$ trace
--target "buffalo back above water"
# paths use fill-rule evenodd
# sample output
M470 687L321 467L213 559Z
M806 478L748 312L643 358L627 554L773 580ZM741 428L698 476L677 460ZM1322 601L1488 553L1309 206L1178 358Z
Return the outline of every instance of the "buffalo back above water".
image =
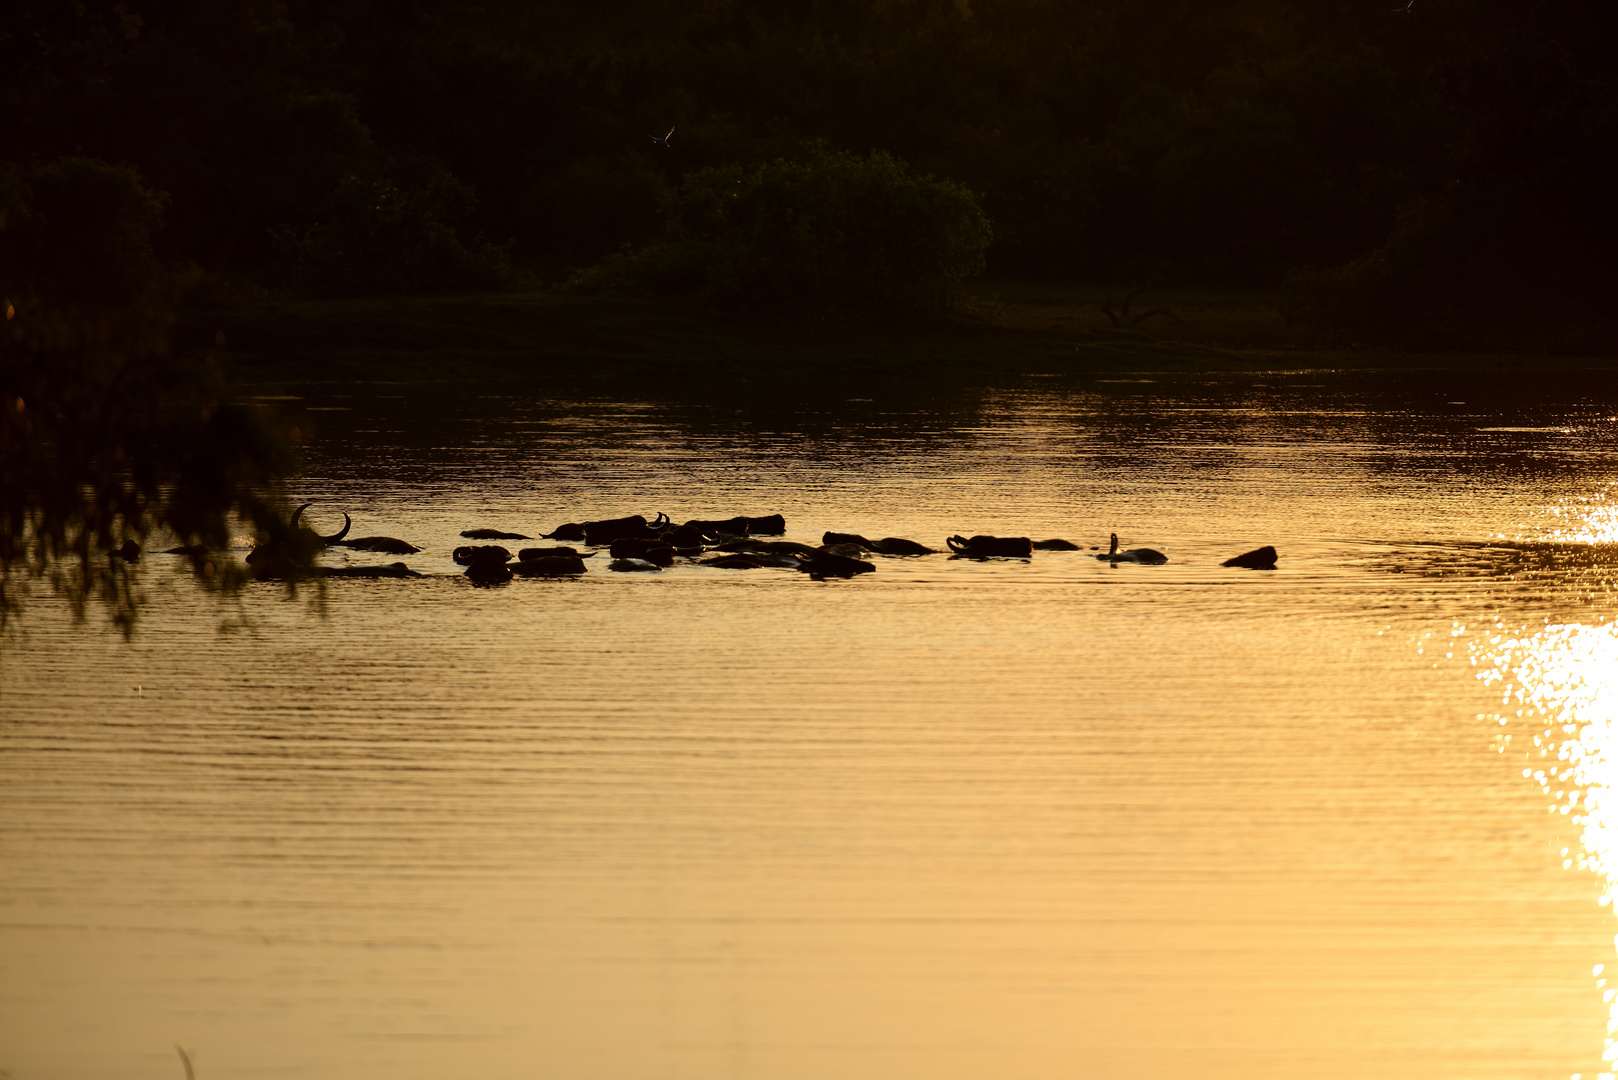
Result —
M658 538L633 537L614 540L610 548L610 554L613 559L640 559L664 566L672 565L675 558L675 548Z
M957 555L971 558L1002 557L1028 558L1032 556L1033 544L1030 538L1024 537L1009 538L981 535L966 538L958 535L947 538L948 547Z
M1227 567L1257 569L1275 569L1279 554L1273 546L1266 546L1242 554L1222 562L1220 566Z
M752 519L745 516L738 516L728 519L693 519L686 522L683 527L695 530L706 539L717 539L723 536L736 537L747 537L750 533Z
M932 549L917 542L902 538L892 537L888 537L869 542L869 548L879 554L891 556L915 556L936 553L936 549Z
M859 574L874 572L875 568L871 563L858 559L823 550L803 561L800 570L809 574L813 580L823 580L829 577L849 578Z
M764 564L745 555L737 554L726 554L700 561L700 565L725 569L753 569L762 568Z
M367 552L393 554L412 554L421 551L418 547L400 539L382 536L373 536L337 541L332 546Z
M929 548L917 542L902 538L888 537L877 540L872 540L860 534L834 532L829 531L823 534L822 543L826 546L853 545L878 554L893 556L911 556L935 553L936 549Z
M843 557L860 559L869 549L859 544L847 543L821 545L819 551Z
M701 552L705 538L699 530L687 524L670 529L665 529L660 535L661 540L681 553L692 554Z
M477 528L463 531L460 535L464 538L482 540L527 540L532 538L527 535L490 528Z
M584 542L591 546L606 546L617 540L631 538L655 538L660 527L668 522L661 514L655 522L649 522L642 515L633 515L628 517L587 522L582 526Z
M469 566L479 564L501 565L511 560L512 556L510 551L502 546L494 545L474 545L459 547L453 550L452 557L456 563Z
M822 544L827 546L836 545L857 545L868 550L873 549L872 542L860 534L826 531L822 537Z
M506 567L515 575L531 577L555 577L579 575L586 572L586 567L582 558L575 556L547 556L522 559Z
M738 540L716 545L713 550L731 553L761 553L799 555L809 558L821 549L814 546L792 541Z
M477 584L496 584L508 581L513 577L512 572L506 563L490 559L472 561L463 574Z
M520 549L517 556L518 560L529 560L554 557L585 558L580 552L571 546L554 546L545 548L537 547Z
M424 575L410 569L402 561L389 564L372 566L354 566L318 569L321 575L330 578L352 578L371 579L394 578L416 578Z

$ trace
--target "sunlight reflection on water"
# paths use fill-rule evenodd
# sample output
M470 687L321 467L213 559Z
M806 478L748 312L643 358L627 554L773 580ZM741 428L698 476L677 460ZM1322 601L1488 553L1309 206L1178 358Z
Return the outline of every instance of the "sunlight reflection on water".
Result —
M1591 872L1601 880L1600 906L1612 908L1618 893L1618 626L1603 615L1597 623L1549 623L1536 631L1525 625L1511 631L1497 615L1487 637L1470 643L1470 660L1484 684L1499 687L1501 712L1491 715L1501 728L1518 728L1497 734L1494 745L1501 754L1518 753L1526 761L1520 776L1537 784L1550 801L1547 810L1567 817L1580 831L1579 848L1561 847L1562 867ZM1602 544L1618 541L1618 506L1609 499L1611 484L1596 494L1567 499L1549 512L1560 523L1547 530L1549 541L1565 543ZM1618 1055L1618 988L1608 987L1605 964L1595 964L1591 973L1609 1011L1603 1059L1610 1067ZM1456 622L1450 636L1460 637L1467 628ZM1601 1072L1598 1080L1614 1080L1614 1072Z
M1611 495L1614 484L1610 481L1603 489L1593 494L1569 498L1549 511L1554 521L1567 523L1553 526L1549 531L1548 539L1559 542L1595 544L1618 543L1618 502L1612 501Z

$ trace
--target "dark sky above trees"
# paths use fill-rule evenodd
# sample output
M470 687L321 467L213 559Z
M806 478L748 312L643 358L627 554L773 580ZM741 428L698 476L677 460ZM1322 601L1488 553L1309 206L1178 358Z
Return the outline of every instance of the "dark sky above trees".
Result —
M686 172L792 156L817 140L846 153L890 152L918 171L967 184L994 222L991 272L1101 279L1276 285L1290 268L1338 266L1388 243L1404 206L1456 205L1485 229L1533 204L1544 228L1563 238L1556 257L1583 265L1613 232L1610 192L1618 146L1618 60L1607 3L1590 0L1416 0L1406 12L1389 0L788 0L288 0L19 0L0 44L9 159L38 161L73 154L131 166L171 200L160 252L226 275L273 281L294 253L342 243L348 256L412 219L455 234L467 250L509 242L514 261L555 276L655 233L664 198ZM353 218L369 213L354 190L393 192L387 221ZM645 136L677 128L666 149Z

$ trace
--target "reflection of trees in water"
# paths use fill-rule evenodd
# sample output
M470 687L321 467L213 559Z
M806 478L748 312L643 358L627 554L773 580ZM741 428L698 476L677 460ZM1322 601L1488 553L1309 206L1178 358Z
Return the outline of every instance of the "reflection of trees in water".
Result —
M1335 396L1311 389L1300 395L1239 379L1166 380L1150 384L1038 382L1025 388L912 390L867 398L847 389L835 394L808 392L794 398L736 393L707 405L681 400L559 400L550 387L504 384L499 395L470 384L458 391L401 389L383 397L356 390L340 399L308 398L345 411L319 412L321 438L309 450L311 468L342 475L350 458L365 457L390 471L431 483L450 482L482 469L517 469L535 477L590 470L598 457L646 455L657 462L729 460L739 465L886 471L937 470L992 463L1010 473L1037 467L1078 468L1132 483L1157 482L1165 476L1236 472L1279 446L1295 447L1300 465L1333 452L1312 449L1309 441L1365 441L1363 417L1334 415Z
M1572 476L1570 464L1618 452L1618 426L1610 422L1614 394L1618 392L1618 373L1584 370L1527 370L1482 364L1478 369L1435 373L1374 373L1381 386L1367 391L1366 431L1389 451L1365 459L1370 475L1409 474L1419 469L1465 477L1486 478Z

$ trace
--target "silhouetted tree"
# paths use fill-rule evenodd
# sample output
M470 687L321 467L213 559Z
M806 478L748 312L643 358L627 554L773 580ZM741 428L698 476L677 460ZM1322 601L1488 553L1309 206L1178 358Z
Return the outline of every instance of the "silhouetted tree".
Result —
M999 273L1272 285L1292 266L1342 266L1389 241L1401 206L1435 205L1472 223L1456 233L1425 229L1422 244L1500 227L1527 213L1558 238L1543 249L1575 256L1544 271L1540 298L1609 274L1575 234L1610 235L1611 200L1589 197L1618 178L1611 123L1615 79L1610 3L1588 0L1422 0L1409 9L1388 0L783 0L627 0L608 6L588 0L75 0L21 0L0 34L0 94L12 158L24 162L76 155L129 163L173 197L164 251L214 272L285 284L286 253L302 257L301 286L325 290L463 288L502 279L477 237L514 241L513 258L555 274L658 235L662 200L688 176L717 168L753 169L816 141L855 155L879 150L971 188L996 227L986 266ZM387 272L400 249L423 255L404 276ZM453 213L434 192L468 194ZM645 137L678 126L668 148ZM360 213L356 195L388 193Z
M151 240L161 221L164 197L146 187L133 170L83 158L63 158L28 169L9 168L0 183L0 291L5 320L0 339L0 628L14 620L33 584L42 581L81 617L97 601L126 633L132 632L140 601L129 565L154 533L221 552L242 525L269 537L286 533L279 483L293 463L286 447L249 408L231 399L212 357L178 355L167 340L178 281L154 259ZM242 573L216 555L199 550L190 559L205 587L230 591L243 583Z
M894 156L878 152L864 158L836 153L816 145L798 160L779 159L754 167L717 167L691 173L667 204L665 232L643 251L613 257L578 279L585 287L622 281L665 292L696 293L715 300L782 312L921 310L942 308L950 283L980 272L991 235L989 222L965 186L914 173Z

